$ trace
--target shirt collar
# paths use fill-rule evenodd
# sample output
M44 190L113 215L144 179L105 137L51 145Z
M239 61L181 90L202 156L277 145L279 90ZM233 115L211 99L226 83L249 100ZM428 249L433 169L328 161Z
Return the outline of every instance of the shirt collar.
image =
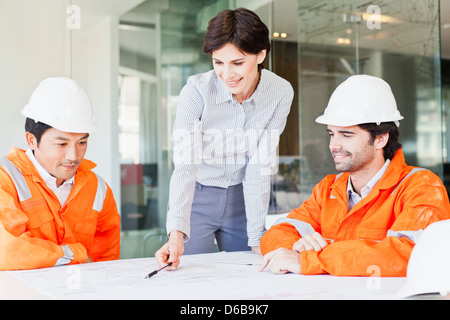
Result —
M369 194L372 189L385 173L390 162L390 161L391 160L387 159L384 164L381 168L361 190L361 198L363 198L368 194ZM350 175L348 180L347 187L347 193L349 196L353 193L356 193L353 188Z
M51 184L56 186L56 178L50 175L37 160L34 155L31 149L27 149L26 154L27 156L36 168L37 169L39 174L46 184ZM63 184L73 184L74 182L74 177L69 178L71 179L65 180Z

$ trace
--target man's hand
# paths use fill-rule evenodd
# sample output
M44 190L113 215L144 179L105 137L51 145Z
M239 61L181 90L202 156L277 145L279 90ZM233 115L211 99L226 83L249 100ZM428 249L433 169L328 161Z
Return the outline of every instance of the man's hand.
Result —
M283 274L289 272L301 274L301 260L300 253L295 251L290 250L285 248L279 248L279 249L272 251L268 253L264 256L263 262L259 271L263 271L267 267L272 273L279 274Z
M305 236L300 239L295 243L294 244L292 250L295 251L299 252L311 250L316 251L320 251L325 248L328 244L326 240L324 239L320 233L316 232L315 233L308 235Z
M166 269L169 270L175 270L178 266L180 262L180 258L184 251L184 234L179 231L172 231L169 237L169 241L165 244L155 253L155 257L159 267L162 267L169 263L172 263L172 265Z
M85 263L90 263L94 262L92 258L88 255L86 260L82 262Z

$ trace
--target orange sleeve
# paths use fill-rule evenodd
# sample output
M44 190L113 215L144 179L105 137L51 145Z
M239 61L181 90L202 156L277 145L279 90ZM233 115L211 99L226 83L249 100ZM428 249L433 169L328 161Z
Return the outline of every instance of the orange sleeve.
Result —
M272 251L282 247L288 249L292 249L293 244L300 238L300 236L296 229L291 225L284 223L272 227L267 231L261 239L260 244L260 249L262 254L264 255Z
M260 244L261 253L264 255L281 247L292 249L293 244L301 238L300 234L295 227L287 223L282 223L273 226L268 230L262 238ZM316 232L321 232L320 217L321 206L320 203L322 198L321 191L324 187L326 181L324 180L313 188L313 192L309 199L304 202L301 206L293 210L288 214L287 218L296 219L309 224L313 227Z
M37 268L50 267L54 266L59 258L63 256L63 251L61 247L49 241L29 237L25 234L19 237L14 237L0 221L0 270L34 269Z
M94 243L89 252L90 257L95 261L118 260L120 256L120 216L117 210L116 202L115 202L112 191L108 185L107 191L102 210L99 215L96 232L94 238Z
M21 211L16 200L7 191L0 187L0 270L30 269L54 266L59 258L64 255L61 247L51 241L32 237L30 233L26 231L26 225L28 221L27 215Z
M303 251L301 254L301 272L305 275L328 273L337 276L369 276L373 274L377 276L388 277L402 277L406 275L406 270L409 257L414 246L414 242L406 238L388 237L379 242L371 240L347 240L334 242L318 252L314 251Z
M27 229L29 218L20 208L17 198L17 194L12 181L7 175L0 172L0 270L34 269L54 266L59 258L63 257L64 253L62 247L50 240L33 237ZM70 247L74 254L75 259L72 263L81 262L87 259L86 249L80 244L71 244Z

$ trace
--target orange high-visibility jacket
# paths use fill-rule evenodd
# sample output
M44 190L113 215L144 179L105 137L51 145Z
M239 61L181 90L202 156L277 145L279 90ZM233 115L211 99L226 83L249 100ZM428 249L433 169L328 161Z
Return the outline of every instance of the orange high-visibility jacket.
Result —
M261 240L260 247L263 255L280 247L292 249L293 244L303 236L317 231L331 243L321 251L301 251L301 274L321 274L326 273L342 276L368 276L372 275L389 277L406 276L407 263L416 240L422 230L432 223L439 220L450 219L450 206L447 192L440 179L430 171L412 167L406 165L402 150L399 150L389 164L386 172L370 193L354 206L349 213L347 205L347 185L349 173L327 176L313 188L312 196L299 207L291 211L286 218L282 218L278 223L270 228Z
M108 185L90 169L96 167L93 162L83 159L76 173L71 192L63 208L56 196L47 186L40 176L38 172L23 150L13 148L8 155L0 160L0 270L30 269L54 266L61 257L65 256L62 246L67 245L73 253L73 259L70 263L81 263L87 259L88 255L95 261L118 259L120 254L120 218L112 192Z

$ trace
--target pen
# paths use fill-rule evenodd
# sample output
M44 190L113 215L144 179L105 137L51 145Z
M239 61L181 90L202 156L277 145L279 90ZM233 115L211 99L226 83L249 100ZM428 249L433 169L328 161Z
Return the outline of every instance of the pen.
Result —
M172 263L168 263L168 264L161 268L157 270L155 270L148 274L145 278L149 278L156 274L160 271L166 268L167 267L172 265Z

